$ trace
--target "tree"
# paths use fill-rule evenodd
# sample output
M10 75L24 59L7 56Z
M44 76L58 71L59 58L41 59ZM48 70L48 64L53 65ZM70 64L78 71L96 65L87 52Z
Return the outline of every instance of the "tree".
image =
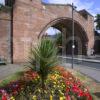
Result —
M62 33L57 33L56 41L56 45L59 46L63 45L62 44Z
M100 14L98 14L97 13L95 22L97 23L96 28L98 30L100 30Z

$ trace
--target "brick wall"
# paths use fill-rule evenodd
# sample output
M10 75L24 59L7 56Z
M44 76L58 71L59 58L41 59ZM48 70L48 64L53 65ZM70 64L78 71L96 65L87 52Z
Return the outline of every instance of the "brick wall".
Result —
M10 27L10 13L8 12L4 12L0 11L0 58L5 58L7 61L9 58L9 41Z
M71 10L72 10L71 6L69 5L65 7L66 6L55 6L53 5L49 6L41 4L41 0L17 0L14 7L14 34L14 61L17 62L22 62L27 61L28 55L29 57L29 48L30 48L32 44L36 44L38 40L38 37L41 31L41 36L44 33L47 28L51 26L55 23L57 22L53 21L55 22L51 22L55 19L62 18L72 18L72 14ZM75 21L77 21L85 31L87 35L88 39L88 43L87 43L89 51L93 46L94 41L93 24L93 17L90 15L88 15L88 19L86 19L76 11L74 11L74 15ZM43 30L45 31L42 31Z
M14 9L13 16L14 14L13 23L13 56L14 62L23 62L27 61L28 57L29 57L29 53L30 49L29 49L32 45L36 45L39 39L38 38L39 34L40 36L41 37L45 32L45 30L51 26L57 23L59 19L66 19L67 21L67 18L70 19L72 18L72 8L70 5L66 6L59 6L53 5L49 6L41 4L41 0L16 0L14 7ZM93 23L93 18L92 16L88 14L88 19L85 19L79 12L75 11L74 12L74 18L77 23L78 21L79 26L83 29L86 34L83 33L83 35L86 35L88 39L87 44L87 50L91 50L92 47L93 49L94 41ZM3 56L8 57L6 56L10 54L9 53L7 47L8 49L8 44L7 39L8 41L8 35L10 31L9 28L9 21L4 21L0 20L0 26L1 24L0 31L0 38L3 37L6 39L2 41L4 42L2 43L0 42L2 44L0 48L0 55ZM9 14L5 13L7 14L2 14L0 15L3 19L5 15L9 20Z

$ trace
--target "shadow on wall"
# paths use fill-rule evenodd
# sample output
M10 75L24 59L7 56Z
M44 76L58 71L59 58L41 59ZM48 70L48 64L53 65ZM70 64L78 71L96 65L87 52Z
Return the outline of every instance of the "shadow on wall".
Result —
M99 34L96 30L95 33L95 38L94 51L95 54L100 54L100 32Z

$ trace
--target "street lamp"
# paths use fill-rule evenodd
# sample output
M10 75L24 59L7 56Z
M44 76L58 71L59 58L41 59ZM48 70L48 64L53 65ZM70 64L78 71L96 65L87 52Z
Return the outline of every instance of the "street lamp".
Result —
M74 66L74 55L75 43L74 44L75 37L74 34L75 36L74 31L74 10L76 9L76 5L75 7L73 3L72 4L72 70Z

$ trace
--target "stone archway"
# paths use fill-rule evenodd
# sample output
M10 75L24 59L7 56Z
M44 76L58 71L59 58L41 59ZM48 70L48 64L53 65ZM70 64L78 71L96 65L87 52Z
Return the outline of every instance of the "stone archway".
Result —
M59 25L63 25L67 30L70 29L71 25L72 11L72 6L70 5L62 6L64 5L58 5L60 6L54 5L46 5L42 3L41 4L41 0L16 0L15 2L13 14L13 58L14 62L23 62L27 61L28 53L30 51L28 51L32 43L35 45L38 43L38 38L42 36L42 35L48 27L52 26L57 28L59 29L63 28ZM93 29L94 29L93 25L94 19L93 21L93 16L90 14L85 10L78 11L74 10L75 28L76 29L77 27L77 30L75 30L77 34L81 39L83 44L82 47L82 51L84 47L85 49L81 52L85 52L88 51L89 55L92 47L93 49L94 41L94 33ZM66 23L70 23L68 25L64 24ZM86 49L88 49L88 50L84 50ZM67 19L69 20L66 20ZM62 22L64 23L61 23ZM86 47L87 45L87 48Z
M66 54L71 54L72 52L71 53L72 49L71 51L72 47L72 41L71 43L72 39L72 19L71 18L63 17L64 18L59 18L54 20L50 22L43 28L38 37L39 38L40 38L45 35L45 31L50 27L55 27L53 28L59 29L63 34L63 28L67 31L64 33L66 38ZM87 53L87 49L86 45L88 41L88 37L83 27L76 21L74 21L75 27L74 34L75 32L75 46L76 46L74 54L77 55L86 55Z

